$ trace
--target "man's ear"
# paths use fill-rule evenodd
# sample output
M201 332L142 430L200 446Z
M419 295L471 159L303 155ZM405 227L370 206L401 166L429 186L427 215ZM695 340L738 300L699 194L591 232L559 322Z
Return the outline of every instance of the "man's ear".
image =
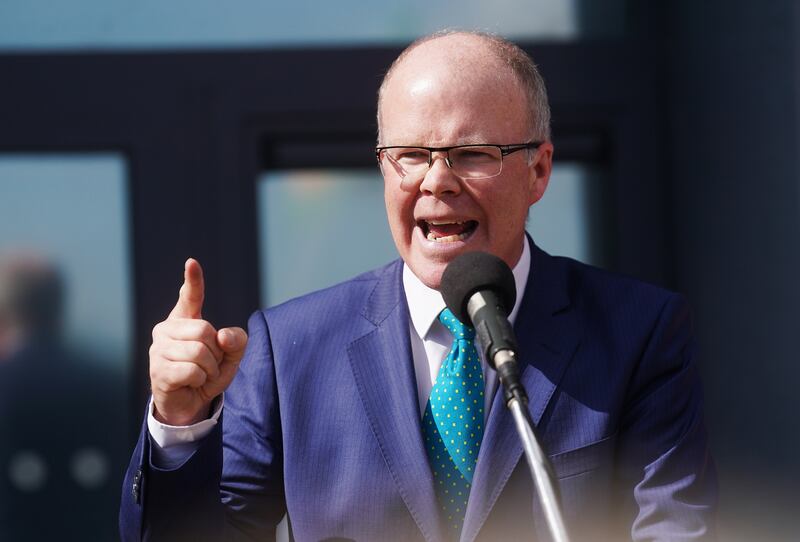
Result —
M553 146L551 142L547 141L533 151L532 160L529 166L529 204L532 205L540 200L544 194L548 185L552 169Z

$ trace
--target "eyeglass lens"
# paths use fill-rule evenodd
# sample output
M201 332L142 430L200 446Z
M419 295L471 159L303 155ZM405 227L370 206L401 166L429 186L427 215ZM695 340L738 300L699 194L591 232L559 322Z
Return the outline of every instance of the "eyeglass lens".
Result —
M477 146L473 147L459 147L447 151L447 161L454 174L463 178L483 178L497 176L502 171L502 154L500 148L492 146ZM425 174L430 166L434 165L430 150L422 148L395 148L386 150L386 155L390 161L394 163L399 174L405 178L416 178Z

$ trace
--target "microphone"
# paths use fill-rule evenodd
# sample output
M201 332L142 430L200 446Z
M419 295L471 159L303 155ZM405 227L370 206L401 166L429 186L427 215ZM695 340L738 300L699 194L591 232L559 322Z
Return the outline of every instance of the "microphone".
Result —
M485 358L496 371L503 386L506 405L511 413L522 444L533 482L543 507L552 538L558 542L569 542L559 503L558 484L551 464L540 444L527 408L528 398L525 390L520 381L516 354L517 346L512 327L507 317L516 300L516 289L513 273L503 260L485 252L470 252L456 257L446 268L442 276L440 291L448 307L461 322L473 326L484 350Z
M497 372L505 391L506 402L515 397L523 404L527 404L527 395L520 381L516 356L517 344L508 316L516 300L516 287L512 271L502 259L484 252L469 252L456 257L446 268L442 276L440 291L447 306L460 321L471 326L475 329L487 361Z

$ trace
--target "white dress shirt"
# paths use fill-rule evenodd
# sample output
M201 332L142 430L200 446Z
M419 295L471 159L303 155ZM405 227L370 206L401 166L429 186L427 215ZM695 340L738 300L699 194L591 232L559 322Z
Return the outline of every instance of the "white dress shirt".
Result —
M410 316L409 328L411 347L417 384L418 397L421 414L424 414L429 397L442 363L448 354L453 342L453 337L449 331L438 319L438 315L445 307L445 303L439 291L426 287L404 264L403 275L403 283ZM522 254L513 271L517 295L515 305L508 319L514 324L530 270L530 250L526 239ZM497 386L496 372L488 367L482 349L476 340L483 370L485 386L484 415L487 419Z
M445 326L438 321L438 315L446 306L439 291L426 287L405 264L402 279L410 315L409 330L411 348L416 378L420 412L422 417L440 366L449 352L453 338ZM214 406L212 417L190 426L171 426L160 422L154 418L152 399L149 406L147 423L152 443L153 461L160 468L176 468L197 449L197 441L208 435L217 423L223 407L224 397L220 397ZM513 271L517 295L514 308L509 316L511 323L515 322L530 270L530 249L525 239L522 254ZM497 386L497 377L495 371L489 369L481 351L481 360L485 382L485 420L488 415Z

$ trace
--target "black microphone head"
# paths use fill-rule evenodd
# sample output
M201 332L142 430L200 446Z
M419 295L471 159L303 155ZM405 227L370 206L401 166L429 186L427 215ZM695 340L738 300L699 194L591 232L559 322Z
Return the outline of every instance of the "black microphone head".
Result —
M508 314L513 309L516 299L516 289L514 277L510 267L501 259L486 252L469 252L456 257L446 268L442 276L440 291L447 306L462 323L472 325L467 309L467 305L471 296L478 291L487 290L493 291L502 302Z

